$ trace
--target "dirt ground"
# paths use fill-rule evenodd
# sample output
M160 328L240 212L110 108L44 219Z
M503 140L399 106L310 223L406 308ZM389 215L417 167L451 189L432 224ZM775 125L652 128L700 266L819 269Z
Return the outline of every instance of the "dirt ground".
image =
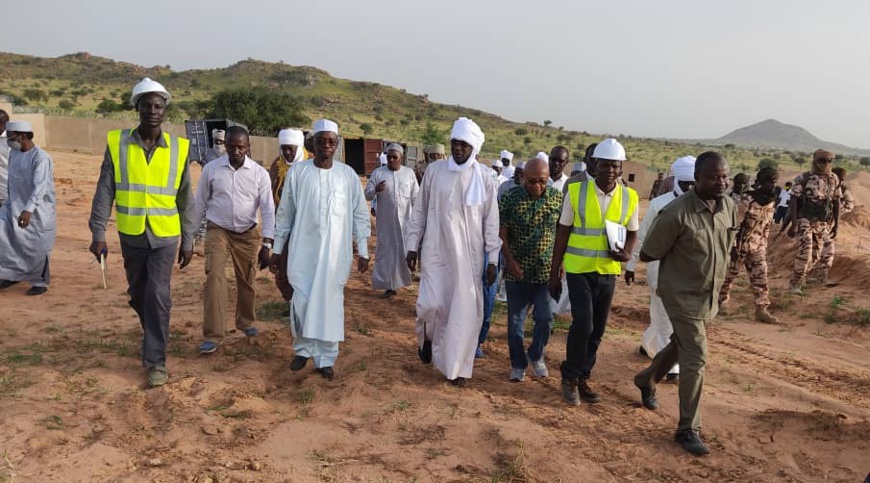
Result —
M672 440L677 418L677 385L664 383L659 390L662 409L653 413L642 408L631 376L649 362L637 352L640 336L648 322L648 287L620 283L592 382L604 396L601 404L568 407L561 401L558 376L510 384L504 306L497 306L489 342L467 389L454 388L417 359L413 326L416 288L402 290L396 298L384 302L369 287L370 278L353 273L346 291L346 335L333 382L324 380L311 369L290 373L291 339L271 276L264 271L258 279L261 335L249 341L236 332L216 354L200 357L203 263L201 257L174 276L168 386L146 390L139 358L140 327L128 304L117 236L110 230L109 290L100 288L98 267L88 252L87 218L100 158L55 151L59 228L52 260L53 281L48 294L37 298L24 297L25 283L0 293L0 481L157 481L492 482L861 481L870 469L870 308L866 287L870 279L870 231L858 226L870 219L861 211L855 224L841 228L838 257L832 275L838 287L812 288L802 298L786 294L793 245L785 236L775 241L771 250L773 309L783 326L754 324L752 298L744 278L738 282L730 310L709 326L710 354L703 400L704 436L714 453L702 459L685 454ZM567 320L560 318L546 358L553 375L564 354ZM863 175L852 182L863 194L870 186L870 177Z

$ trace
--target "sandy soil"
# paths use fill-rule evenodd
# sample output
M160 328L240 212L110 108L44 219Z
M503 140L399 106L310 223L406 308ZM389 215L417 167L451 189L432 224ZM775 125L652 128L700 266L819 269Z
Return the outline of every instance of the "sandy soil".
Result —
M844 226L833 276L840 286L810 289L803 298L785 294L793 242L784 237L775 241L771 255L774 310L785 324L773 327L752 322L752 300L744 279L739 280L730 311L710 325L710 357L703 403L704 435L714 453L705 458L690 457L672 442L677 414L677 385L660 386L661 411L644 411L630 377L648 362L637 353L640 334L647 324L648 287L619 285L593 381L604 397L601 404L568 407L561 402L558 377L510 384L504 307L497 307L491 337L468 388L454 388L417 359L413 332L415 289L402 290L393 300L381 301L369 287L369 278L353 274L347 288L347 336L331 382L310 370L290 373L290 332L279 316L278 292L266 271L259 278L262 335L249 342L236 333L212 356L200 357L202 258L173 278L172 340L169 347L170 384L146 390L138 356L140 329L127 300L117 237L110 236L109 290L99 287L99 270L88 253L87 219L99 157L55 152L60 227L52 261L53 283L45 297L25 298L26 283L0 293L0 481L299 481L476 481L499 482L546 481L578 482L657 481L861 481L870 469L870 302L865 294L870 275L868 230ZM563 355L567 321L561 318L546 358L553 374ZM855 179L863 195L870 182Z

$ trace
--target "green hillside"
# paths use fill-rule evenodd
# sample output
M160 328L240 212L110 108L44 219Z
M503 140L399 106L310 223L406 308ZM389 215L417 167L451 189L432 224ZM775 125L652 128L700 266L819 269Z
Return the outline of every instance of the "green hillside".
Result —
M543 120L536 122L513 122L476 109L430 102L426 95L417 95L379 84L333 78L328 72L312 67L271 63L248 59L221 69L173 71L170 66L145 67L80 53L53 58L43 58L0 52L0 93L12 97L21 109L52 114L97 117L96 107L106 99L125 104L134 83L147 76L162 82L173 94L170 116L174 122L201 115L199 101L205 101L223 89L263 86L288 93L300 99L309 118L328 117L338 121L344 136L361 136L368 130L371 137L382 137L420 144L428 127L442 134L446 142L452 122L459 116L470 117L480 124L487 136L482 155L488 159L503 149L509 149L525 159L558 144L566 145L575 157L582 156L581 148L602 138L598 135L567 130ZM631 160L664 170L676 157L712 149L723 152L735 168L744 171L753 170L761 159L774 158L782 165L794 165L793 158L808 160L808 154L768 149L743 149L729 145L725 147L711 147L674 141L620 136ZM134 117L132 110L107 115L113 117ZM858 159L843 159L856 167Z

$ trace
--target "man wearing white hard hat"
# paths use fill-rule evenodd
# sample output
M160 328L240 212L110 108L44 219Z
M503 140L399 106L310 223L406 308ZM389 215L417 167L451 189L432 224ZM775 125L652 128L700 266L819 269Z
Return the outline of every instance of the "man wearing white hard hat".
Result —
M202 163L203 165L226 154L225 138L226 132L220 129L212 129L212 146L206 153Z
M404 244L404 236L419 189L415 174L411 169L403 165L404 149L400 144L392 143L387 147L386 154L387 165L377 168L371 175L366 184L365 195L367 200L377 201L376 224L376 245L375 264L372 276L372 287L377 290L385 290L381 298L389 298L396 294L398 289L411 284L411 275L404 258L407 251Z
M641 337L640 353L652 358L669 343L673 332L673 327L661 299L657 293L658 285L659 261L652 261L647 264L647 277L650 294L650 324ZM676 159L670 168L675 177L674 191L657 197L651 201L638 231L638 245L642 245L647 233L661 209L686 192L692 189L695 183L694 172L696 159L690 155ZM629 286L635 281L635 269L639 259L639 250L632 251L631 259L626 265L625 280ZM668 380L676 379L679 373L679 364L673 366L667 375Z
M31 282L31 287L25 295L39 295L45 293L50 282L49 257L56 238L56 204L52 158L43 150L33 143L33 130L29 121L11 121L6 123L7 143L10 149L8 176L8 198L0 209L0 283L1 290L23 281Z
M0 109L0 208L4 204L7 197L8 163L10 149L7 142L6 124L9 120L8 114L4 110Z
M136 128L110 131L107 136L107 145L93 202L89 225L92 235L90 252L99 259L102 254L108 257L106 229L114 204L116 211L116 222L128 285L129 303L138 316L143 329L142 362L148 373L148 382L152 387L167 383L166 346L168 342L171 304L170 287L173 264L177 260L180 268L187 267L193 255L193 240L196 229L194 222L194 203L188 166L189 141L162 131L162 125L171 96L161 84L146 77L133 88L131 103L137 110L140 122Z
M460 117L454 124L451 134L451 156L448 160L435 162L428 167L409 225L404 244L409 250L406 258L410 271L416 271L417 249L422 239L422 272L416 308L417 318L418 354L424 363L432 363L454 386L464 386L472 374L475 355L484 314L483 285L492 286L496 280L498 255L501 245L495 183L487 168L475 160L486 138L475 121Z
M370 218L361 184L355 170L343 163L334 163L333 157L339 141L337 123L322 118L313 124L314 159L297 162L288 172L276 218L276 232L274 252L270 262L273 272L276 271L287 240L289 280L294 292L290 307L290 321L295 356L290 365L291 371L300 371L312 358L316 369L326 380L334 377L334 365L339 353L339 343L344 340L344 287L350 274L353 257L353 242L358 246L357 270L361 273L368 271L369 259L367 243L371 233Z
M637 240L638 220L638 194L632 189L624 186L619 181L626 156L623 146L614 139L606 139L597 145L593 153L596 163L595 180L571 184L564 201L555 242L549 282L551 295L558 300L562 290L560 271L564 265L571 304L572 322L567 341L566 359L561 366L563 399L570 405L579 405L581 400L591 403L600 402L600 396L592 390L588 383L596 361L597 351L604 334L617 278L621 272L621 262L629 261Z
M305 137L301 130L293 129L282 129L278 134L279 154L273 161L269 170L276 212L281 200L287 173L291 166L308 158L304 145ZM285 243L285 248L281 250L281 259L275 277L276 285L285 301L289 302L292 298L293 290L287 277L287 252ZM289 309L285 314L289 315Z

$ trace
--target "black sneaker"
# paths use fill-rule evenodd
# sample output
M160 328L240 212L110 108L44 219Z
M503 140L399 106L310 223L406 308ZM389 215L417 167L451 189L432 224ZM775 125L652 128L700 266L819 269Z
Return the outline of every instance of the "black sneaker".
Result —
M457 378L450 380L447 381L454 386L459 387L466 387L467 383L467 379L463 377L457 377Z
M590 388L587 380L581 380L578 385L578 394L581 399L585 402L590 403L599 403L601 399L599 395Z
M303 369L307 363L308 358L301 356L295 356L291 362L290 367L291 371L299 371Z
M650 410L657 410L660 406L657 400L655 387L644 387L638 384L638 383L635 379L635 384L641 392L641 399L644 407Z
M677 432L675 436L675 441L683 447L683 449L692 454L701 456L709 454L710 452L708 448L700 439L698 432L691 430L683 430Z
M424 340L423 347L418 349L418 355L421 361L425 364L431 363L432 359L432 342L428 340Z
M578 384L576 380L567 379L563 376L561 384L562 390L562 395L565 402L570 405L574 406L578 406L581 402L580 397L578 391Z
M668 373L666 376L666 382L672 383L674 382L678 382L679 378L679 374L677 373Z
M7 280L6 280L0 280L0 289L5 289L14 285L20 282L15 281Z
M332 367L324 367L322 368L316 368L317 372L319 372L322 376L323 377L328 380L332 380L334 377L334 371Z
M35 296L39 295L44 294L48 291L47 287L43 286L32 286L29 290L25 292L25 295L30 296Z

